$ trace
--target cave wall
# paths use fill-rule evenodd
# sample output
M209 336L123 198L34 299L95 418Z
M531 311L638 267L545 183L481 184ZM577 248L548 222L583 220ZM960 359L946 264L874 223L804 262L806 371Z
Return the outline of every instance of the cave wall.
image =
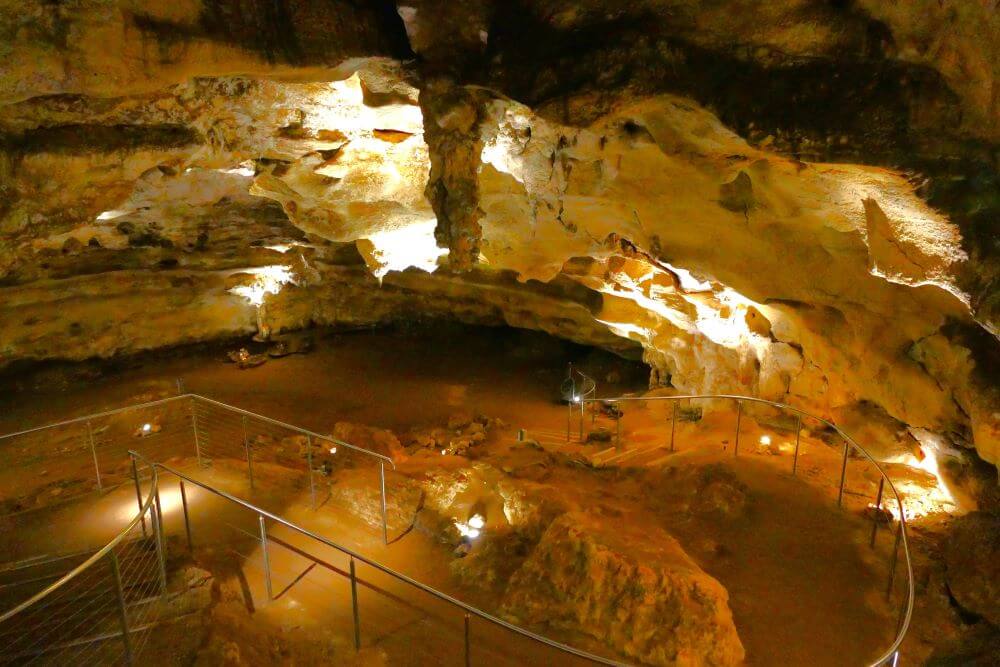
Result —
M27 360L101 357L252 332L255 310L233 288L252 286L269 267L290 267L294 281L268 300L267 315L275 329L433 317L524 327L646 358L657 381L688 391L748 392L844 419L874 409L886 422L930 429L994 462L1000 460L1000 393L996 380L1000 302L998 47L1000 28L992 3L786 1L782 2L586 1L233 2L209 0L162 3L82 1L0 3L0 366Z

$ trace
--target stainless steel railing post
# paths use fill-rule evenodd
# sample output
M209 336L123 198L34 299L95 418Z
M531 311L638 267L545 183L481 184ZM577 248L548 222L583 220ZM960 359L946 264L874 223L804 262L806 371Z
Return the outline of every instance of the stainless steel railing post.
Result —
M843 454L840 480L838 494L838 502L837 500L838 507L842 507L842 503L845 487L847 467L850 445L845 438L844 445L844 449Z
M902 519L898 523L898 527L890 560L889 577L886 593L886 600L891 599L892 592L895 582L895 578L898 556L898 550L902 535L902 527L903 523Z
M196 453L197 462L199 467L203 466L200 443L200 439L199 426L197 412L197 399L193 397L191 399L191 411L192 423Z
M800 444L802 425L802 418L801 414L797 414L796 439L793 457L793 464L792 473L794 477L797 471L797 463L799 455Z
M133 651L127 617L127 611L126 607L119 563L113 548L108 553L109 562L118 603L119 619L123 638L125 663L128 665L133 665Z
M388 545L387 528L387 505L385 485L385 475L384 462L379 461L380 479L381 507L383 540L384 544Z
M157 487L154 496L154 514L151 518L154 528L159 565L161 585L161 592L162 596L166 596L167 588L166 562L166 548L162 517L162 505L160 501L159 490Z
M136 460L135 457L130 454L134 482L138 506L141 513L143 504ZM144 538L148 537L145 521L145 515L140 516L140 522Z
M571 440L571 431L573 411L572 406L572 394L567 403L567 418L566 439L566 443L569 444Z
M103 489L101 476L93 433L91 423L89 419L86 422L86 426L88 442L91 450L94 464L98 491L102 493Z
M471 663L470 650L470 616L467 612L464 616L464 647L465 667L470 667Z
M615 402L614 404L616 423L616 448L619 449L621 448L621 423L622 413L618 402Z
M190 526L188 506L185 487L183 480L180 480L179 484L185 528L189 550L193 550L193 546L191 530Z
M673 401L673 407L671 424L670 447L670 451L673 452L675 451L675 434L677 415L677 401Z
M881 517L881 507L884 488L884 478L880 478L875 505L875 510L872 523L872 529L870 539L870 548L874 548L878 529L879 521Z
M309 481L311 502L311 506L314 511L316 508L316 500L314 476L312 457L313 441L311 435L307 435L307 462L309 473Z
M567 445L571 440L571 432L573 413L573 404L577 397L576 383L573 370L573 365L571 361L568 367L568 379L570 390L567 400L567 434L566 439Z
M904 622L907 606L905 599L901 601L898 617L897 615L897 622L896 633L898 634L902 628Z
M291 431L297 434L312 436L316 440L329 440L340 446L383 461L387 464L396 467L390 458L367 449L355 446L349 443L338 440L274 419L198 395L189 395L188 397L210 407L215 407L228 413L244 415L252 420ZM92 417L104 416L110 413L101 413ZM143 407L155 404L151 403L142 405Z
M584 442L584 413L585 405L582 399L579 402L579 438L580 442Z
M356 568L353 556L351 556L349 562L350 580L351 586L354 633L355 648L359 651L361 646L359 610L357 587Z
M254 481L252 459L251 449L249 444L247 426L247 418L245 414L242 418L243 442L248 466L248 473L250 488L252 491L254 488Z
M269 601L273 600L273 594L267 538L265 519L263 515L259 514L259 527L265 578L265 584L267 595Z
M739 443L740 439L741 420L742 414L742 408L743 404L742 400L737 400L738 406L736 425L736 428L734 450L734 456L738 456Z

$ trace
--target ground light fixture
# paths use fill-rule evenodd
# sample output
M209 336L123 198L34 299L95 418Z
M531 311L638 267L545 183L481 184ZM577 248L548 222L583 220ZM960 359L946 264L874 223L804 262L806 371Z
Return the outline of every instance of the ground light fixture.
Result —
M469 518L467 522L455 522L455 526L462 538L475 539L480 536L485 526L485 519L482 515L476 514Z

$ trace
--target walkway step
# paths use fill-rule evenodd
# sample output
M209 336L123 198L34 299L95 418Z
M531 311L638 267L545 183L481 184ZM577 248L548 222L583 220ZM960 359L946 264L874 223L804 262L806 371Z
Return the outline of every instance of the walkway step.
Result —
M611 447L597 452L586 457L589 462L596 467L600 467L607 464L610 461L620 452L616 447Z

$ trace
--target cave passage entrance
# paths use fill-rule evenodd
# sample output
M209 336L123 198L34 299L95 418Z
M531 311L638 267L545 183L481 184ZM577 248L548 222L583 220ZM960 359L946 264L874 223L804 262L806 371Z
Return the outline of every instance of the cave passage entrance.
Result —
M292 334L307 341L308 352L270 360L258 367L241 370L227 359L227 353L244 347L261 353L246 339L182 347L113 360L37 366L0 379L7 390L0 400L0 431L12 431L133 402L139 402L178 393L177 380L181 379L184 390L208 395L262 414L274 414L309 429L326 432L340 420L398 430L443 422L458 411L471 410L504 420L507 424L540 423L554 429L565 428L565 411L558 391L570 363L596 378L602 394L615 395L648 387L649 367L637 360L629 360L600 349L579 345L539 332L508 327L471 326L442 320L349 331L318 328Z

